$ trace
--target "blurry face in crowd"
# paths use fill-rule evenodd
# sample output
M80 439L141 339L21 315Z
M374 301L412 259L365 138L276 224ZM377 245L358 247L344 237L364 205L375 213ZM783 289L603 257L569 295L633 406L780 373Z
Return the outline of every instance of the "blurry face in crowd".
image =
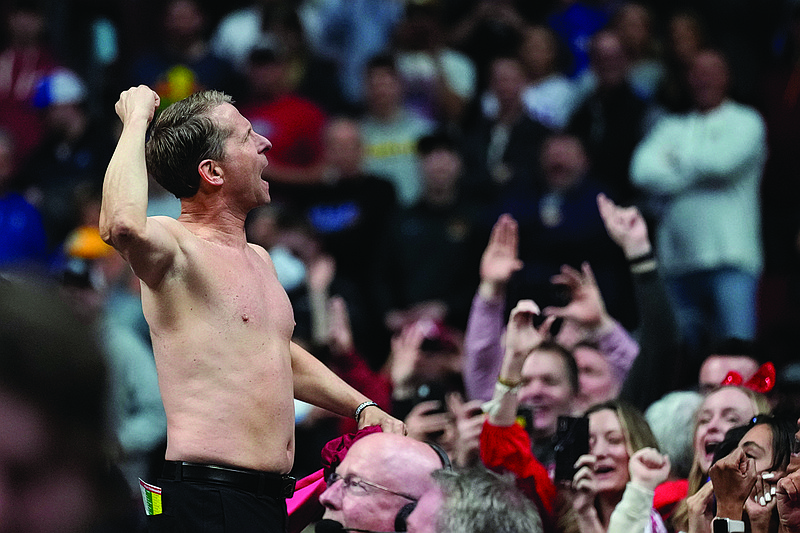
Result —
M689 76L689 81L695 105L701 111L707 111L718 107L724 100L727 94L729 79L728 67L725 61L719 54L707 51L699 53L693 60Z
M598 79L598 84L602 87L615 87L621 84L624 80L627 74L627 60L625 52L619 39L615 34L609 31L603 31L597 33L593 40L591 55L592 67L596 74Z
M542 151L542 165L545 179L549 188L556 191L562 191L567 190L576 185L584 176L588 168L588 161L583 146L578 138L566 135L558 135L545 141Z
M458 154L454 151L446 149L436 149L423 157L421 161L421 166L426 188L432 191L449 191L455 186L461 174L462 168L462 161Z
M651 37L650 30L650 17L645 7L637 4L628 4L620 9L617 30L624 45L627 49L639 51L646 48Z
M38 43L43 33L45 25L44 17L40 13L23 9L18 9L11 12L7 20L7 28L10 41L18 45L30 46Z
M629 475L628 465L630 456L625 436L622 429L621 424L615 412L609 409L603 409L589 415L590 453L596 457L594 472L598 493L611 493L624 491Z
M363 149L360 132L356 123L348 119L335 120L327 126L325 138L326 143L325 150L326 162L345 176L354 176L360 172L363 155Z
M704 360L699 372L699 385L701 393L707 393L719 386L730 371L735 371L739 373L745 382L758 371L759 365L754 359L746 356L722 355L711 355Z
M492 91L498 99L501 108L505 109L519 104L522 91L527 81L522 65L519 60L512 58L501 58L496 60L492 63L491 70L491 78L490 82Z
M673 17L669 23L669 39L674 54L684 65L688 65L699 51L701 47L701 36L699 24L695 19L687 15L680 14Z
M168 5L165 17L165 25L166 35L171 38L176 40L197 38L201 36L204 24L204 17L198 5L193 0L174 0Z
M756 415L756 407L751 399L742 391L734 387L724 387L708 395L698 410L697 419L697 425L694 438L694 455L703 473L708 471L712 463L715 446L723 440L726 432L733 427L745 424Z
M535 78L549 74L556 70L556 44L551 33L546 28L539 26L534 26L525 31L524 36L524 40L520 50L520 56L526 67L530 75Z
M597 350L588 346L580 345L573 349L573 354L576 360L580 386L576 401L576 410L581 412L586 410L592 405L616 398L619 392L619 383L615 378L607 358Z
M84 531L96 513L93 484L86 471L87 467L78 460L71 460L64 455L63 443L54 432L54 427L39 410L30 403L0 388L0 485L0 531L27 531L32 533L75 532Z
M554 352L546 350L536 350L526 359L521 372L523 384L518 394L519 404L533 409L533 433L538 437L545 438L555 434L557 427L557 416L572 414L573 408L574 393L570 384L566 364L562 356Z
M389 112L394 111L401 101L402 89L400 81L397 76L391 69L383 67L376 67L371 70L367 76L366 91L366 99L371 110L378 115L382 115Z

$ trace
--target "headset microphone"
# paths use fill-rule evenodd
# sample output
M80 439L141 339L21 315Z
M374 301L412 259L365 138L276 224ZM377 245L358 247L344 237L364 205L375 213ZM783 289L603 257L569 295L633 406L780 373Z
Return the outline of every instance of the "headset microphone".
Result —
M386 532L354 528L345 528L342 524L337 521L329 519L322 519L315 524L315 533L340 533L345 532L368 533L394 533L392 532Z

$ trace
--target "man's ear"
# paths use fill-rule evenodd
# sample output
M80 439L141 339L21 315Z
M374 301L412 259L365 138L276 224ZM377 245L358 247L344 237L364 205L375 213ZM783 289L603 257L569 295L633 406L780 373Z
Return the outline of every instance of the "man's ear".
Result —
M220 186L224 182L222 174L222 169L217 162L211 159L205 159L198 164L198 171L201 177L201 180L213 186Z

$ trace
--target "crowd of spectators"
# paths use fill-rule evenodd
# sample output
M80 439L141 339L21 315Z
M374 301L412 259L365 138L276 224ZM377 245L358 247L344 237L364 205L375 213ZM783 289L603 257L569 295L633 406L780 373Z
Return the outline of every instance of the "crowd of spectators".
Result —
M386 411L406 421L410 438L438 443L461 472L431 476L428 463L415 488L432 492L408 529L441 533L459 521L458 501L479 503L470 482L507 503L520 524L550 532L709 532L712 464L748 441L759 443L766 424L774 453L762 471L785 472L798 468L778 441L800 414L800 371L796 339L800 310L800 5L790 0L760 2L560 0L239 0L223 3L199 0L113 2L12 0L0 7L4 30L0 39L0 278L34 277L68 301L107 359L102 385L107 387L108 423L118 447L119 480L136 493L164 452L166 428L137 281L98 235L99 191L120 130L113 106L120 91L144 83L159 93L162 107L200 90L213 89L232 95L244 117L273 144L265 174L272 201L247 217L247 238L268 250L295 312L295 339ZM327 441L357 429L352 423L296 400L297 449L294 475L312 475ZM593 444L577 465L569 491L553 481L560 415L586 415ZM151 179L147 214L178 217L181 204ZM332 491L320 500L333 520L348 515L344 493ZM767 531L778 520L747 502L752 531ZM757 483L756 502L779 480ZM344 527L385 528L387 524L351 522ZM725 436L728 429L749 424L745 433ZM508 475L487 478L480 465ZM779 422L750 420L774 412Z

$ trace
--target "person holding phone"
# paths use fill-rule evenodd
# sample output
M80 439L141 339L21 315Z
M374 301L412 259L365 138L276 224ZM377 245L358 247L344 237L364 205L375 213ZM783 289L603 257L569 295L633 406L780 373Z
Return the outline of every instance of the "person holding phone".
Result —
M582 456L576 462L577 471L569 487L572 503L568 518L573 519L579 533L652 533L667 532L666 527L658 512L652 505L655 487L667 479L670 469L669 458L658 451L657 443L643 415L635 408L621 400L613 400L592 406L585 414L589 421L589 453Z

